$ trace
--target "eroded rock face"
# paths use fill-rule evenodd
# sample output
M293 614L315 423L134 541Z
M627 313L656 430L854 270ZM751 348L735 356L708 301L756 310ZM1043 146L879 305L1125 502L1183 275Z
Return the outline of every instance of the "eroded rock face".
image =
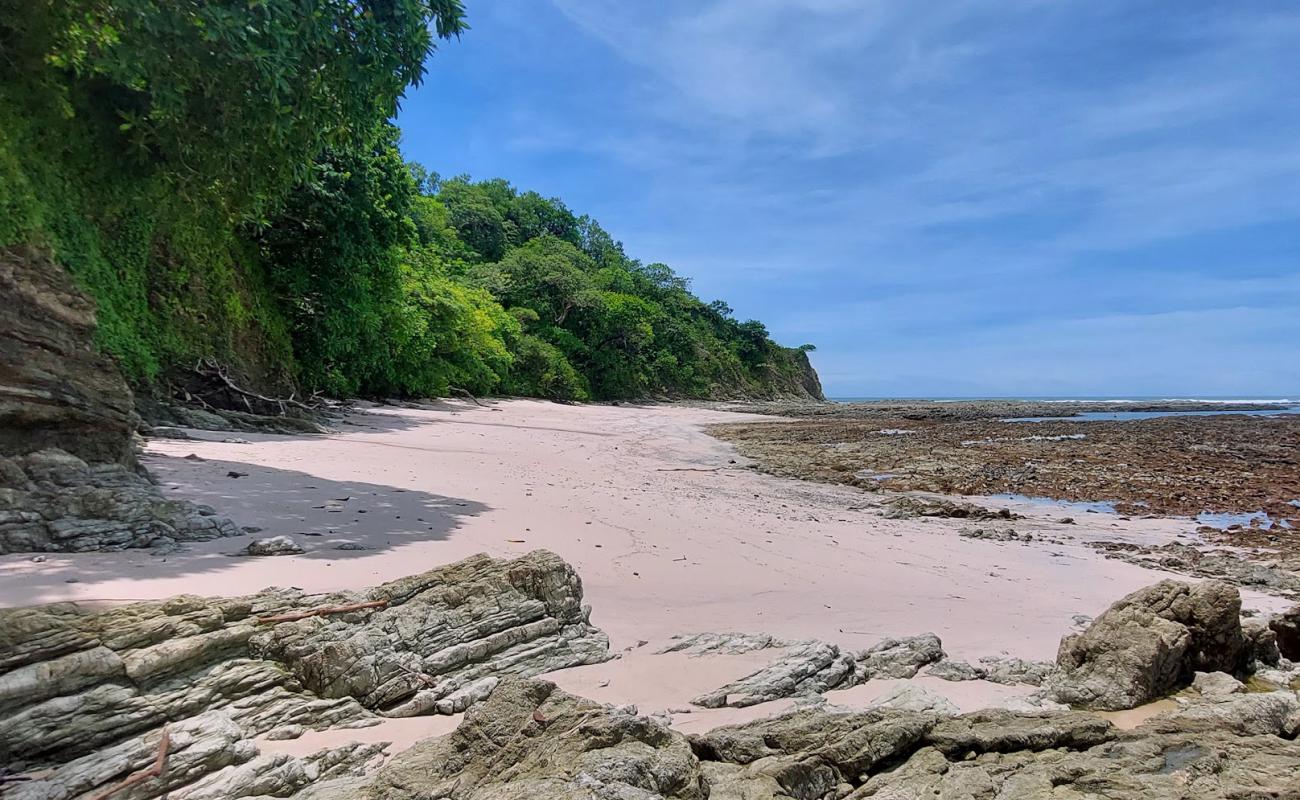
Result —
M90 612L68 603L0 611L0 763L33 770L53 769L54 780L77 788L66 797L117 779L153 754L163 722L172 721L179 763L183 752L203 753L191 767L169 766L169 775L183 776L185 785L171 797L237 797L265 794L285 796L336 768L347 772L374 754L354 750L330 756L332 766L261 755L248 739L272 730L300 726L306 729L372 724L418 697L432 700L426 713L461 710L492 691L497 677L534 674L608 659L607 637L589 624L578 577L566 563L550 552L538 551L510 562L479 556L358 593L310 596L291 590L270 590L242 598L181 597ZM293 619L309 611L327 607L352 610Z
M94 303L47 254L31 247L0 247L0 340L0 455L21 455L54 447L93 462L131 462L133 421L132 395L115 364L95 349L93 342L96 324Z
M118 462L89 463L64 450L48 449L9 458L0 456L0 553L108 551L164 545L242 535L238 527L230 520L217 515L211 507L164 498L157 488L133 469Z
M1166 580L1133 593L1112 605L1083 632L1064 637L1057 656L1058 671L1048 682L1057 700L1073 705L1106 710L1128 709L1157 698L1189 684L1197 671L1242 674L1252 654L1242 632L1240 621L1241 602L1237 589L1221 582L1209 581L1194 585Z

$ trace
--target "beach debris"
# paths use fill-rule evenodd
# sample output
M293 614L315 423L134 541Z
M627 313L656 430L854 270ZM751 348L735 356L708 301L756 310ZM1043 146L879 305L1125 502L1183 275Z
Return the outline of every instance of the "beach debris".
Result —
M235 479L248 476L250 473L231 470L226 473L226 476L230 478Z

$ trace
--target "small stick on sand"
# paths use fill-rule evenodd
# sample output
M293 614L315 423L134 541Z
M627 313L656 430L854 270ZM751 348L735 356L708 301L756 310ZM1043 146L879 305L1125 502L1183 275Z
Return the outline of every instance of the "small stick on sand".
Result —
M366 609L387 607L389 600L377 600L347 605L321 607L305 611L273 616L257 617L255 623L262 624L295 621L317 616L337 614Z
M168 724L163 726L155 760L153 765L130 776L114 786L94 796L89 800L104 800L122 791L151 778L160 777L164 771L171 744Z
M722 467L715 467L713 468L660 468L656 470L661 472L680 471L705 472L713 472L722 470Z

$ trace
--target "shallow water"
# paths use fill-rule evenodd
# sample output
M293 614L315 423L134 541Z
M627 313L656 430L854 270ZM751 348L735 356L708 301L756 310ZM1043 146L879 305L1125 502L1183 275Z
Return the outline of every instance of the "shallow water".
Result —
M1043 506L1049 506L1078 513L1117 513L1114 502L1108 501L1069 501L1043 497L1036 497L1011 493L1002 493L989 496L994 499L1015 502L1025 502Z
M1287 528L1291 525L1285 520L1273 520L1266 512L1262 511L1243 513L1203 512L1195 518L1198 523L1218 528L1225 528L1235 524L1250 528L1252 521L1258 520L1260 528L1267 530L1276 525ZM1294 501L1290 504L1295 505Z
M1194 416L1239 415L1274 417L1284 415L1300 414L1300 405L1279 409L1240 410L1168 411L1104 411L1082 412L1073 416L1054 416L1009 418L1000 421L1014 423L1060 421L1124 421L1173 416Z

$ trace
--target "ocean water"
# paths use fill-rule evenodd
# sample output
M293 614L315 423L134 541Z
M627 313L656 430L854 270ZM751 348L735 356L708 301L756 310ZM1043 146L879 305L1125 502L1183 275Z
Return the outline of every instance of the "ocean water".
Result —
M1286 408L1252 409L1232 411L1217 410L1191 411L1095 411L1083 412L1070 416L1049 416L1009 418L1001 421L1008 422L1080 421L1119 421L1145 419L1169 416L1207 416L1229 414L1272 417L1284 414L1300 414L1300 400L1293 397L1137 397L1110 397L1008 396L1004 397L935 397L931 398L845 397L827 398L833 402L848 404L864 402L895 401L958 402L995 401L1009 401L1059 403L1085 402L1090 403L1141 403L1160 402L1256 404L1263 405L1290 404Z

